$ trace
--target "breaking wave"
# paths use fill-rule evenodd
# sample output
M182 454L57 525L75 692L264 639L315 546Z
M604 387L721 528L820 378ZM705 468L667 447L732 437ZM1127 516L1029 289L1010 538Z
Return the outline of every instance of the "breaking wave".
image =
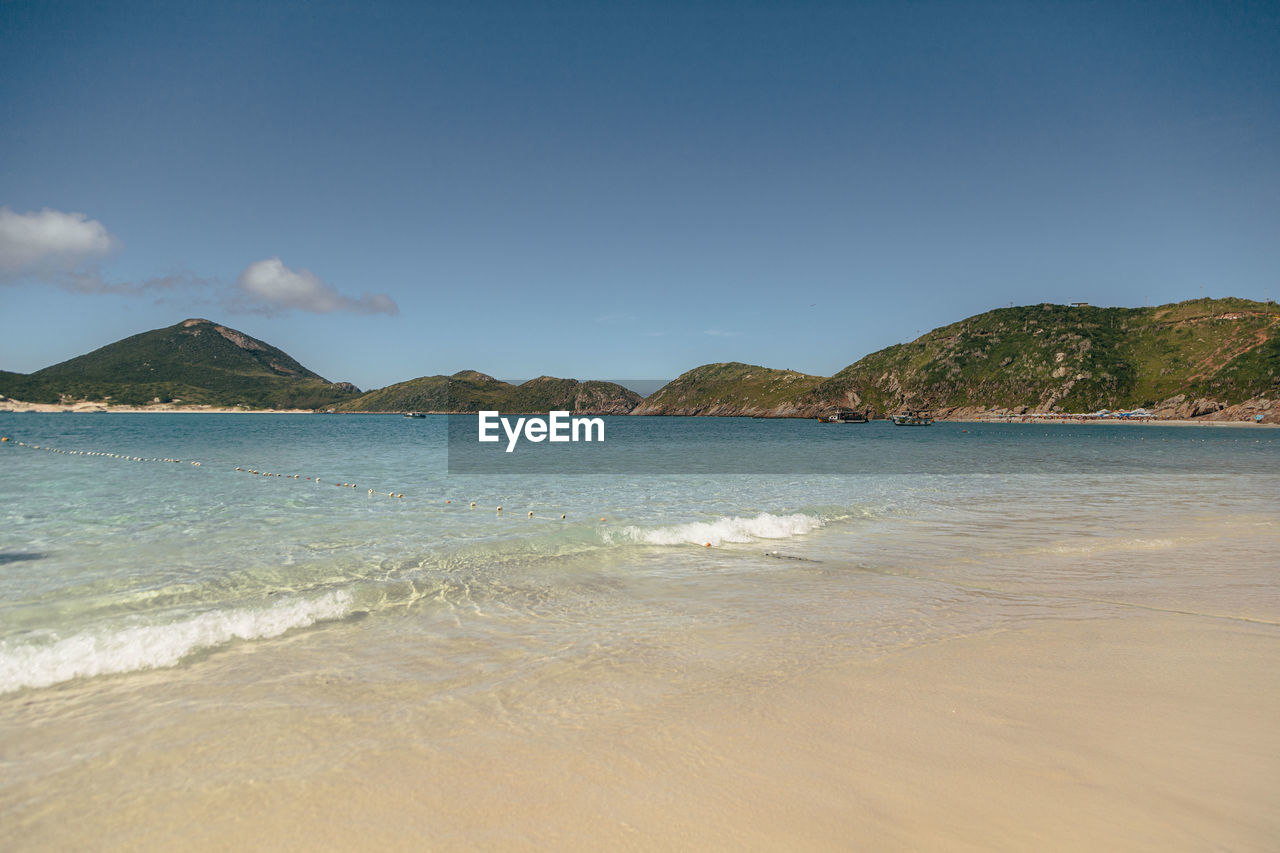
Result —
M660 545L706 544L745 543L761 539L784 539L808 533L824 526L825 522L817 516L802 513L777 515L766 512L753 517L724 517L708 522L695 522L655 528L625 527L619 534L629 541Z
M292 629L306 627L320 621L340 618L347 614L351 601L349 593L336 591L312 600L296 599L282 601L265 609L245 608L204 612L166 624L133 626L108 630L86 631L49 643L0 641L0 694L28 687L44 687L76 678L173 666L190 653L234 641L277 637Z

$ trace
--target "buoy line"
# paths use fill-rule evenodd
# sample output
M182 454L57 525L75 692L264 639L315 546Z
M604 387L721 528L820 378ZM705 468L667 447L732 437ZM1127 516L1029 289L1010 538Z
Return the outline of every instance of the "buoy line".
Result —
M136 462L187 464L197 467L201 466L201 462L171 458L144 457L101 451L78 450L52 447L45 445L31 444L22 441L12 442L19 447L67 455L72 455L113 459ZM0 437L0 444L12 441L8 436Z

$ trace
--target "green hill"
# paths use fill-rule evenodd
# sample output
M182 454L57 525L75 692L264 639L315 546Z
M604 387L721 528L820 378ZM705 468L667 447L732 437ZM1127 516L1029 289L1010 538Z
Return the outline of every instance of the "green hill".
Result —
M822 384L824 378L789 370L781 370L734 362L704 365L684 373L647 398L634 414L786 417L809 414L803 400Z
M639 395L615 383L541 377L515 385L475 371L463 371L450 376L439 375L422 377L368 392L336 407L340 411L365 412L474 412L482 410L496 410L506 413L527 413L557 410L594 414L629 414L640 401Z
M687 372L647 398L634 414L811 417L840 406L880 417L909 408L930 410L940 415L965 416L988 410L1080 412L1148 407L1164 417L1188 418L1217 413L1242 419L1260 412L1268 421L1280 417L1280 407L1264 403L1280 399L1280 312L1266 303L1231 298L1195 300L1149 308L1108 308L1043 304L993 310L934 330L913 341L873 352L828 378L737 363L709 364Z
M141 333L31 374L0 372L0 394L26 402L53 403L104 401L118 405L146 405L155 402L260 408L323 408L355 396L360 391L348 383L332 383L301 365L286 353L238 331L201 319L190 319L173 326Z
M1162 409L1167 416L1192 417L1258 398L1280 398L1280 317L1267 304L1238 299L1202 299L1150 308L1072 307L1046 304L993 310L932 331L910 343L896 345L864 357L821 384L801 402L810 406L851 405L881 414L908 407L943 411L988 408L1073 412L1142 407Z

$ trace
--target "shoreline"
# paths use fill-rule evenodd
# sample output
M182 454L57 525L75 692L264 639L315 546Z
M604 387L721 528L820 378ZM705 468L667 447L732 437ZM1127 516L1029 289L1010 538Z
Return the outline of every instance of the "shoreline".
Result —
M30 403L12 400L0 401L0 413L59 413L82 414L145 413L228 414L301 414L312 415L329 414L322 410L300 409L256 409L202 405L189 405L158 404L146 406L110 406L100 403L52 404ZM935 423L1041 425L1166 426L1257 427L1278 427L1280 423L1206 418L1202 419L1106 419L1069 417L1043 417L1004 416L987 418L979 417L935 417ZM333 414L365 414L402 415L397 411L381 412L333 412ZM428 414L475 414L464 412L429 412ZM783 420L809 420L809 418L791 418L777 418ZM663 417L663 415L643 415L643 417ZM673 417L707 417L697 415Z
M172 413L253 414L322 414L319 410L301 409L253 409L238 407L222 407L207 405L196 405L184 406L169 404L158 404L146 406L109 406L101 403L51 404L29 403L12 400L4 400L0 405L0 413L71 413L75 414L94 413Z
M1006 419L1002 418L936 418L935 423L994 424L1006 424L1036 426L1124 426L1231 427L1264 427L1273 428L1280 425L1276 423L1234 420L1199 419L1084 419L1063 417L1059 418Z

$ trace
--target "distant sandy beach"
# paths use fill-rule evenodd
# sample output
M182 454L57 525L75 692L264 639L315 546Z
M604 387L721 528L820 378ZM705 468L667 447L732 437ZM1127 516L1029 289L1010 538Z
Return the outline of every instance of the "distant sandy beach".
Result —
M157 404L145 406L120 406L91 402L83 402L72 404L54 404L32 403L6 399L0 401L0 412L78 413L220 413L293 413L314 414L316 410L298 409L252 409L236 407L221 407L198 405Z

